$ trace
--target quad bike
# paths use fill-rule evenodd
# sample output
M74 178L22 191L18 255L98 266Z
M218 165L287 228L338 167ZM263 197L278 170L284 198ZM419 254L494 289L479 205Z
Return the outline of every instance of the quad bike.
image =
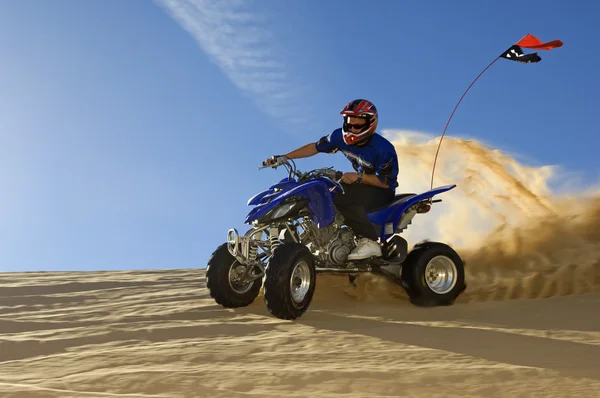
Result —
M316 273L347 272L351 283L359 272L378 272L404 287L413 304L421 306L451 305L466 288L463 261L453 249L444 243L427 241L419 243L409 252L407 241L399 235L409 225L416 214L428 213L433 203L442 201L431 199L436 195L453 189L456 185L443 186L419 194L405 193L396 195L394 201L388 205L370 212L368 216L378 233L383 256L355 261L347 261L347 256L356 245L353 230L343 225L343 217L333 204L333 194L344 194L343 186L338 182L342 173L331 168L321 168L304 173L297 171L294 162L280 157L275 164L258 168L285 166L288 171L288 176L266 190L257 194L248 201L248 206L254 206L244 221L252 227L242 236L234 228L228 231L227 241L219 246L212 254L208 262L206 271L207 287L216 302L226 308L244 307L252 303L263 287L264 301L271 314L282 319L297 319L309 308L316 284ZM398 272L387 270L388 266L397 266Z

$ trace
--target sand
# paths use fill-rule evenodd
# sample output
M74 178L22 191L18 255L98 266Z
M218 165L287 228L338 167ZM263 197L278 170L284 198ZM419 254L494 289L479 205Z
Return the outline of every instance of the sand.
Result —
M534 299L484 295L479 290L467 291L453 307L419 308L409 303L402 288L374 275L362 274L356 288L349 285L345 276L319 275L315 300L306 314L296 321L282 321L268 314L261 296L247 309L229 310L216 305L206 291L204 270L16 273L0 274L0 397L42 397L358 397L600 397L600 294L596 286L586 293Z

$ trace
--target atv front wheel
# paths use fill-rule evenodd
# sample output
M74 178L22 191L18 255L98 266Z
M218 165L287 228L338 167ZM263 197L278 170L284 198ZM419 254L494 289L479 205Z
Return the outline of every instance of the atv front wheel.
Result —
M251 280L241 278L245 271L246 267L238 262L229 252L226 243L219 246L212 254L207 266L206 275L207 287L211 296L216 302L224 307L229 308L245 307L251 304L259 294L262 283L262 278Z
M275 249L267 267L264 288L264 299L267 309L275 316L281 319L291 320L300 317L308 308L312 300L316 283L316 274L314 261L312 253L303 245L298 243L285 243Z
M452 305L457 297L466 289L464 266L462 259L452 248L445 244L437 242L427 242L417 245L409 254L402 266L402 283L409 296L412 303L419 306L433 306Z

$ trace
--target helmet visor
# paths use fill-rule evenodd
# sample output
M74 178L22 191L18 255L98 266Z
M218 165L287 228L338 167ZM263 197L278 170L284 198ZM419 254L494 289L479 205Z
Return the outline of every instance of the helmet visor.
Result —
M344 116L343 128L344 132L351 133L355 134L360 136L360 135L368 130L371 124L367 118L362 117L358 117ZM351 118L353 119L351 123Z

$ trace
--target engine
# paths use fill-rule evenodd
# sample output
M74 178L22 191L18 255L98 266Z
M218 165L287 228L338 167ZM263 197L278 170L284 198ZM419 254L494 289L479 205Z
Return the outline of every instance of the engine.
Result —
M353 233L347 228L339 228L337 234L333 240L327 245L327 250L328 260L331 264L338 265L342 265L346 260L348 256L354 245L353 240Z
M336 214L336 218L334 222L323 228L319 228L310 220L305 220L302 224L304 231L300 237L301 241L306 244L312 244L312 248L316 249L321 260L333 265L342 265L346 262L347 257L354 246L354 234L350 229L341 226L343 219L339 214Z

